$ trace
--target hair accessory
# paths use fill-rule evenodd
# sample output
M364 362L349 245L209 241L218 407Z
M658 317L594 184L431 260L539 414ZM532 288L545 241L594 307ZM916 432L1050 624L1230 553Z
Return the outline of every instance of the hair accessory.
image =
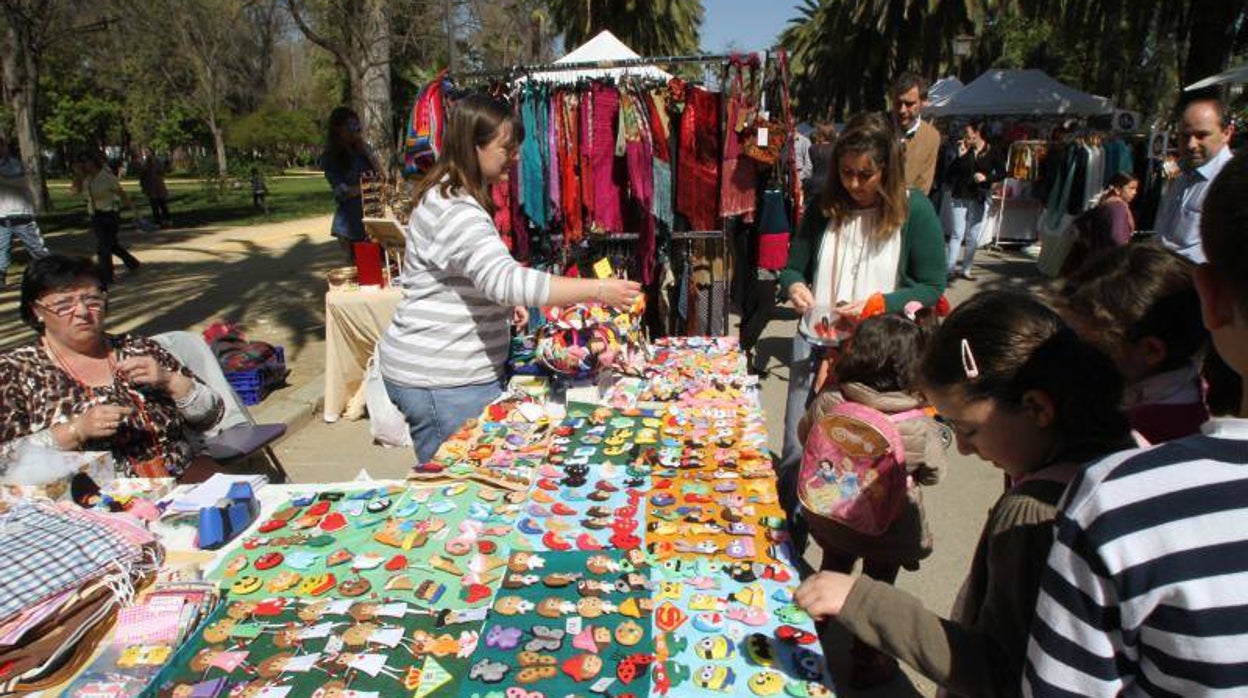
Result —
M916 321L917 314L923 307L922 303L918 301L914 300L907 302L903 308L903 313L911 322Z
M979 377L980 373L968 339L963 338L961 341L961 356L964 372L967 379L974 379Z

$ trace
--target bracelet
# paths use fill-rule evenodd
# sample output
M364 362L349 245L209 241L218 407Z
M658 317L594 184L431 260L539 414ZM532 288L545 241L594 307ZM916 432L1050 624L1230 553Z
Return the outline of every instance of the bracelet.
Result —
M597 292L596 290L595 300L602 303L602 296L603 280L598 278L597 287Z
M74 450L76 450L85 444L86 440L78 429L73 419L67 421L69 429L75 440Z

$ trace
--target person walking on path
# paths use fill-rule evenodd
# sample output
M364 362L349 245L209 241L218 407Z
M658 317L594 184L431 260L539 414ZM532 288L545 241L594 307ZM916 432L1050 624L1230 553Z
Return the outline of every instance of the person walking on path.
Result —
M993 185L1004 177L1004 163L993 146L986 141L983 123L972 121L964 127L963 137L957 145L957 158L950 167L952 180L952 228L948 245L948 273L951 278L955 276L968 280L974 280L971 272L973 260L978 248ZM961 250L965 241L965 252Z
M35 219L35 209L27 186L23 164L10 150L7 139L0 134L0 288L7 286L6 276L11 260L12 241L14 237L22 241L32 258L42 258L49 254Z
M168 203L169 194L165 181L165 169L163 164L150 147L144 149L144 156L143 163L139 178L141 190L148 199L152 214L153 223L166 228L172 224L169 212Z
M114 280L114 267L112 258L115 254L131 272L138 272L141 262L122 246L118 239L120 224L119 204L124 204L137 219L137 211L134 204L110 169L105 166L104 158L98 152L80 155L74 167L74 180L71 186L71 192L85 196L92 225L97 241L97 260L102 281L106 287L111 286Z

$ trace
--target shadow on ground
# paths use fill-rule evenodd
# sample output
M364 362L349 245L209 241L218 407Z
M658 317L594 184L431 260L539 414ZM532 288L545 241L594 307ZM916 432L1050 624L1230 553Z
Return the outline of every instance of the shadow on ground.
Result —
M263 247L250 240L233 237L213 245L194 245L194 239L216 231L164 231L143 237L143 267L136 276L119 265L117 282L111 290L107 326L110 331L124 330L145 335L204 326L220 317L250 324L265 322L288 343L287 357L297 353L324 323L324 271L338 263L340 252L329 239L315 242L306 234L281 249ZM31 342L35 336L21 321L17 309L19 291L14 283L0 293L0 351ZM92 255L95 243L88 232L53 237L49 245L59 253Z

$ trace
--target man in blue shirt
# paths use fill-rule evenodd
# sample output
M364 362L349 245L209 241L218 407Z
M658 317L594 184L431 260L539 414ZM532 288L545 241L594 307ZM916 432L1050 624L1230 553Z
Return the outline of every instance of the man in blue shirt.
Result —
M1155 224L1156 232L1163 245L1198 264L1206 261L1199 234L1201 212L1207 187L1231 158L1232 154L1228 146L1232 133L1229 109L1219 101L1205 99L1191 102L1184 110L1180 126L1179 143L1183 171L1170 185L1162 199Z

